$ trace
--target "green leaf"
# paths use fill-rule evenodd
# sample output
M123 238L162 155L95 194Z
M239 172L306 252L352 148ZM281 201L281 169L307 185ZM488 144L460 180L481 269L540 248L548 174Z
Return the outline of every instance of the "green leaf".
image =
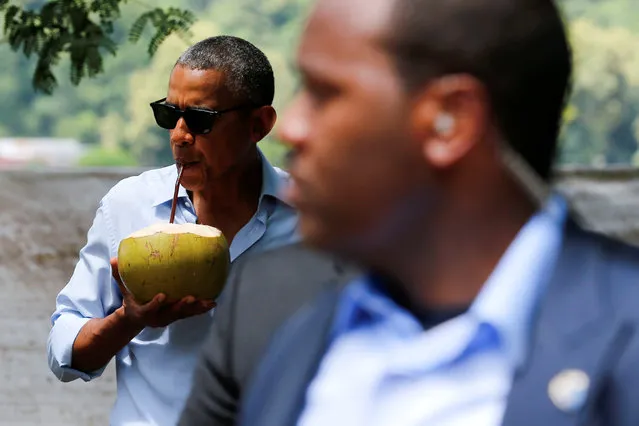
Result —
M69 12L69 17L70 17L73 30L77 33L83 30L86 26L89 20L87 15L87 11L76 7L72 7Z
M86 60L87 54L86 44L82 41L75 40L71 45L69 49L70 57L71 61L70 72L70 80L73 85L78 85L84 76L84 65Z
M149 11L139 16L132 25L129 34L129 38L128 36L130 42L134 43L138 42L148 22L151 18L155 11Z
M59 3L55 2L51 2L44 5L40 13L41 20L43 26L50 26L56 22L56 18L59 13Z
M160 27L151 40L148 49L149 56L153 56L157 51L162 42L170 35L170 32Z
M6 10L4 21L5 19L4 31L5 33L16 24L15 19L21 11L21 9L14 5L12 5Z
M31 57L31 55L33 52L38 50L38 37L36 36L31 36L33 37L28 37L24 39L23 50L23 52L27 58Z
M99 42L99 46L107 50L110 54L115 55L116 55L117 51L117 45L114 41L107 37L102 37Z
M103 59L98 49L96 48L91 48L87 50L86 60L86 64L88 68L88 77L92 78L99 74L103 71Z
M12 49L12 50L17 51L20 47L24 40L23 31L14 31L10 32L8 37L8 41Z
M119 47L109 36L113 31L115 21L121 16L120 7L128 0L49 0L37 11L24 6L9 5L9 0L0 0L0 9L4 11L4 35L13 51L20 52L27 57L36 56L38 59L32 81L35 90L49 94L58 85L52 70L62 55L69 55L70 63L70 80L73 85L77 85L86 77L95 77L104 71L104 62L101 49L115 56ZM149 23L153 26L154 32L149 42L148 51L150 55L154 55L162 43L173 33L185 39L191 26L195 21L195 17L191 12L175 8L164 9L157 7L142 14L134 22L129 33L129 42L137 43Z
M155 32L150 41L148 48L149 55L152 56L156 53L160 45L171 35L175 32L181 38L186 39L190 35L189 31L195 20L195 16L192 12L176 8L169 8L165 10L157 8L143 14L134 22L129 33L129 40L134 43L138 41L149 22L155 27Z
M43 63L43 61L39 60L35 70L32 83L35 89L50 95L57 86L57 82L55 77L51 69L50 64Z

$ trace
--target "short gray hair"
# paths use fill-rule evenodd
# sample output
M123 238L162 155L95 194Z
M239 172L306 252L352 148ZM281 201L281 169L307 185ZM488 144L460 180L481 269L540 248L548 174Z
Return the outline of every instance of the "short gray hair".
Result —
M234 36L222 35L208 38L201 41L188 48L178 59L176 64L194 70L218 70L225 74L228 89L236 96L238 101L247 102L255 106L271 105L274 97L274 77L271 65L265 54L250 42Z

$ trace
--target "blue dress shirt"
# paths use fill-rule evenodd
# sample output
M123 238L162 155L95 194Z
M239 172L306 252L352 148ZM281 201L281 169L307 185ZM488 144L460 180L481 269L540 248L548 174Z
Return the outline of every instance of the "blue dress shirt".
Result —
M556 194L520 231L467 311L427 330L407 311L393 302L369 276L362 277L347 286L342 295L333 326L332 343L307 391L306 404L299 421L299 426L468 426L498 426L501 421L514 372L525 358L532 317L558 256L561 247L566 208L564 200Z
M175 165L149 171L120 181L101 200L84 246L79 253L79 260L69 282L58 295L47 347L48 360L51 370L61 381L68 382L79 378L88 381L101 375L105 369L86 373L71 369L73 343L81 328L92 318L104 318L121 306L122 300L117 284L112 278L109 260L117 255L119 242L133 232L158 222L168 223L177 172ZM178 321L165 328L146 328L116 355L117 397L111 416L110 425L172 425L176 423L191 386L192 376L198 353L213 320L214 309L208 313ZM230 252L232 262L245 253L259 251L296 241L297 213L279 198L280 189L289 177L285 172L272 166L260 152L263 162L263 184L257 212L232 240ZM181 186L174 223L195 223L196 215L185 189Z

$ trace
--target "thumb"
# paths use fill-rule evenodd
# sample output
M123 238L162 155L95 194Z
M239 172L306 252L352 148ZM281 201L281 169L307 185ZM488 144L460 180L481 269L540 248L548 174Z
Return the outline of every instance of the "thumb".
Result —
M117 258L110 258L110 262L112 274L113 279L116 281L120 291L123 297L127 297L129 293L124 284L119 274L119 272Z
M111 269L113 278L117 281L119 286L122 286L123 284L119 273L118 262L117 258L113 256L110 260Z

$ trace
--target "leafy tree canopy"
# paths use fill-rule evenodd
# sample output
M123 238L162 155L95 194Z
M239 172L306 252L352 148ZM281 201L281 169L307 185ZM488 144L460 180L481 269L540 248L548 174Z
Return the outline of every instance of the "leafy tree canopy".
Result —
M37 59L32 78L32 84L36 91L51 94L58 84L52 68L58 64L62 56L68 55L70 62L70 82L76 86L86 77L94 77L104 71L103 58L105 54L115 55L118 49L118 42L114 24L121 16L121 7L130 0L63 0L16 2L9 0L0 0L0 10L3 14L4 41L8 43L13 51L22 53L28 58L34 55ZM173 7L166 8L147 6L147 10L135 20L128 33L128 40L134 43L140 39L146 27L151 26L154 32L148 44L148 54L152 56L167 37L174 33L182 37L188 37L190 27L196 19L193 12Z

